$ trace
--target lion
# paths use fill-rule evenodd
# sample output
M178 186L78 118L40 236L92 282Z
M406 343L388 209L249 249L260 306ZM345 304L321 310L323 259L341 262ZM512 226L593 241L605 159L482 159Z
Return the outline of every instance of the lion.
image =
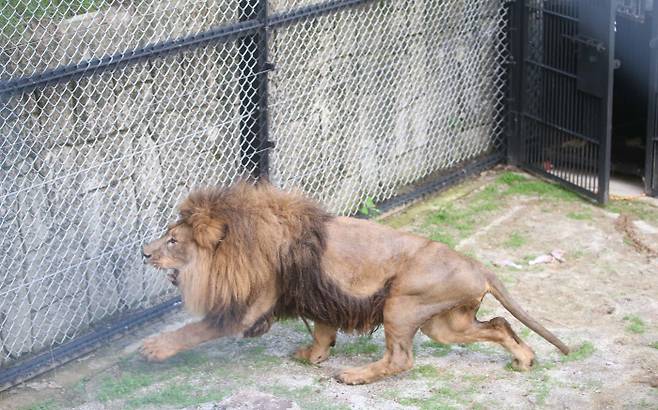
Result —
M520 370L530 370L535 358L533 350L517 336L506 319L499 317L483 322L475 318L484 295L491 294L517 319L567 355L570 349L554 335L526 313L511 297L499 279L483 265L443 244L409 233L401 232L368 220L331 215L314 202L298 193L279 190L269 183L239 182L224 188L204 188L191 192L179 207L179 220L169 226L164 236L144 246L143 253L146 262L157 268L170 271L169 280L179 287L185 308L191 313L202 316L201 320L147 339L140 349L147 360L160 361L210 340L225 336L255 337L266 333L278 318L300 317L314 322L312 344L296 351L295 357L316 364L327 359L338 330L349 332L369 332L383 324L386 348L383 358L365 366L346 369L336 375L338 381L348 384L365 384L408 370L413 367L413 339L418 330L437 342L446 344L485 341L499 343L512 354L514 367Z

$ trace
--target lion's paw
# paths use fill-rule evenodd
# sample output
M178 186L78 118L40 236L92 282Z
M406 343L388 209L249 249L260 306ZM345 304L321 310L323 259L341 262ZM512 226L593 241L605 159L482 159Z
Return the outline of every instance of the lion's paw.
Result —
M139 352L149 361L158 362L163 361L175 355L179 350L175 344L170 342L166 337L160 336L156 336L145 340Z
M534 366L535 362L534 358L527 360L522 361L517 358L514 358L511 363L511 367L516 370L519 371L527 371L531 370Z
M365 384L369 382L363 374L363 372L357 369L348 369L335 376L338 382L350 385L354 385Z
M323 352L314 351L313 346L306 346L308 347L299 348L295 353L293 357L298 360L307 361L313 364L318 364L324 361L328 358L329 354L328 350Z

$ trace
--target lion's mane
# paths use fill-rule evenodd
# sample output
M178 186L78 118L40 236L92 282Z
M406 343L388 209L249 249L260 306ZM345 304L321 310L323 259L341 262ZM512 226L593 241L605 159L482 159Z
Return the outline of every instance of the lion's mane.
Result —
M194 313L201 314L218 326L229 327L238 324L249 306L266 286L276 286L278 297L276 304L246 332L247 337L266 333L275 317L303 317L335 326L344 330L368 331L382 323L384 302L389 290L389 284L369 297L358 297L347 294L322 269L322 260L327 243L326 225L333 217L315 203L299 194L281 191L266 183L253 184L241 182L227 188L207 188L192 192L180 207L180 223L187 224L192 230L194 240L198 247L194 266L181 274L181 290L186 308Z

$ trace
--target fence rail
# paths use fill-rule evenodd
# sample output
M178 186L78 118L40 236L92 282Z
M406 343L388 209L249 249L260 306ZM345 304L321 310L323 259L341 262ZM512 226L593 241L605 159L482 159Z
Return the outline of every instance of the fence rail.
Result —
M171 308L175 294L161 274L141 264L139 245L157 234L174 216L176 203L194 186L229 183L247 175L264 176L283 188L298 186L339 214L354 214L365 201L374 201L386 207L444 185L501 159L506 48L505 37L506 8L503 0L408 0L394 1L338 0L162 0L126 1L92 0L49 3L31 0L8 0L0 6L0 247L5 251L0 255L0 389L85 352L99 341Z

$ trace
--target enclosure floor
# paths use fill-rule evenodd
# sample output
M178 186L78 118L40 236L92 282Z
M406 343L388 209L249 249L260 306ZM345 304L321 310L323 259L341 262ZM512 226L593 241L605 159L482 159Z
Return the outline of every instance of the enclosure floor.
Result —
M481 176L380 221L392 226L440 240L492 267L513 295L528 312L575 349L567 358L511 317L492 297L485 298L478 318L505 317L537 353L538 365L525 374L509 370L510 355L496 345L484 344L443 346L432 343L420 332L415 339L416 367L407 373L365 386L348 386L337 383L332 377L341 369L370 362L381 355L384 345L381 329L371 338L340 334L330 359L318 367L297 362L289 357L297 347L311 340L301 321L278 322L266 336L254 339L229 339L214 341L160 364L147 363L135 352L141 340L148 334L190 319L180 313L94 353L0 395L0 409L28 408L41 409L209 408L226 396L243 389L257 390L292 399L304 409L404 409L471 408L514 409L551 408L600 408L657 409L658 401L657 377L658 367L658 259L652 249L658 244L658 205L654 202L612 201L605 209L524 174L501 169ZM561 249L564 261L530 265L538 256ZM617 221L622 212L630 218L624 229Z
M611 176L609 189L610 195L616 196L627 197L636 197L644 195L644 188L642 180L639 178L632 178L620 176L613 175Z

